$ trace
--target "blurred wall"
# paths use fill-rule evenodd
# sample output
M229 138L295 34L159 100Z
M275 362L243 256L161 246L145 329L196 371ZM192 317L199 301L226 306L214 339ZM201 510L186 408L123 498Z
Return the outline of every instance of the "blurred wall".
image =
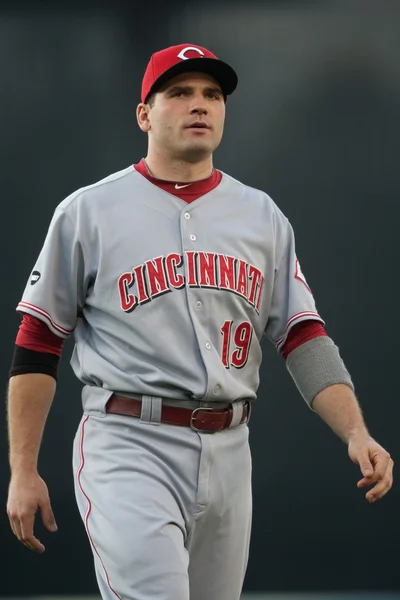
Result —
M294 225L302 267L317 299L317 306L352 375L372 434L397 458L399 454L398 350L397 291L399 200L400 4L394 1L227 2L223 0L199 4L150 2L148 6L134 2L82 2L78 4L33 2L0 4L0 172L2 277L0 367L5 390L19 318L14 310L41 245L55 206L70 192L138 161L146 153L146 139L137 128L135 114L143 71L151 53L165 46L183 42L205 45L237 68L241 79L238 91L229 99L225 138L215 157L215 165L237 178L270 194ZM400 590L398 562L399 494L396 484L387 498L370 507L356 487L359 469L348 460L346 448L305 405L274 349L265 342L259 398L251 425L254 466L254 529L245 590ZM71 444L80 416L80 387L68 366L73 343L69 340L62 360L57 397L48 422L40 459L40 471L48 484L60 532L51 537L37 522L37 532L49 548L43 556L32 555L12 536L4 509L0 525L0 594L97 593L90 550L75 506L71 467ZM6 433L1 438L1 496L5 508L8 480Z

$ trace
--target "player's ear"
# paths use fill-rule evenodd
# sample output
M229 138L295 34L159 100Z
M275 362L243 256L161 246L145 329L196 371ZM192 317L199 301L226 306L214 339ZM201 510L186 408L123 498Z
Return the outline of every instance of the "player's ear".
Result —
M149 116L150 106L147 104L140 103L137 108L136 112L137 120L139 126L142 131L147 133L151 128Z

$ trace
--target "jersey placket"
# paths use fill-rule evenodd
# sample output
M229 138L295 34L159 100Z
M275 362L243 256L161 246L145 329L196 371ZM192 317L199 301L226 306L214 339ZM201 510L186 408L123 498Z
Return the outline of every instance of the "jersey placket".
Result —
M220 361L218 350L213 345L209 334L210 312L210 301L202 292L196 267L196 255L199 250L203 250L203 234L199 220L195 216L191 207L185 207L181 214L181 237L184 262L185 275L187 283L185 290L188 308L194 331L205 370L207 379L205 383L205 397L214 400L220 396L222 389L220 383L214 380L211 374L215 371L215 365L212 369L214 361Z

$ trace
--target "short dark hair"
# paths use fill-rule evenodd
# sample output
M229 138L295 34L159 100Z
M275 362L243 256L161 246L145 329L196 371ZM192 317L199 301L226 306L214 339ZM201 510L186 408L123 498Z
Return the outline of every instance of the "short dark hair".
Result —
M155 101L156 93L152 93L147 100L146 105L147 103L150 107L151 109L154 105Z

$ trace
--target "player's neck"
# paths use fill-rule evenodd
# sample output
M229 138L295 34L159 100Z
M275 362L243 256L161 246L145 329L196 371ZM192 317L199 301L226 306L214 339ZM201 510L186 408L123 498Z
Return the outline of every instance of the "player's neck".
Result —
M189 163L179 159L174 159L166 160L165 156L161 156L151 153L145 158L145 162L150 175L158 179L169 181L185 182L194 181L198 181L210 177L213 171L212 156L207 157L204 161L197 163Z

